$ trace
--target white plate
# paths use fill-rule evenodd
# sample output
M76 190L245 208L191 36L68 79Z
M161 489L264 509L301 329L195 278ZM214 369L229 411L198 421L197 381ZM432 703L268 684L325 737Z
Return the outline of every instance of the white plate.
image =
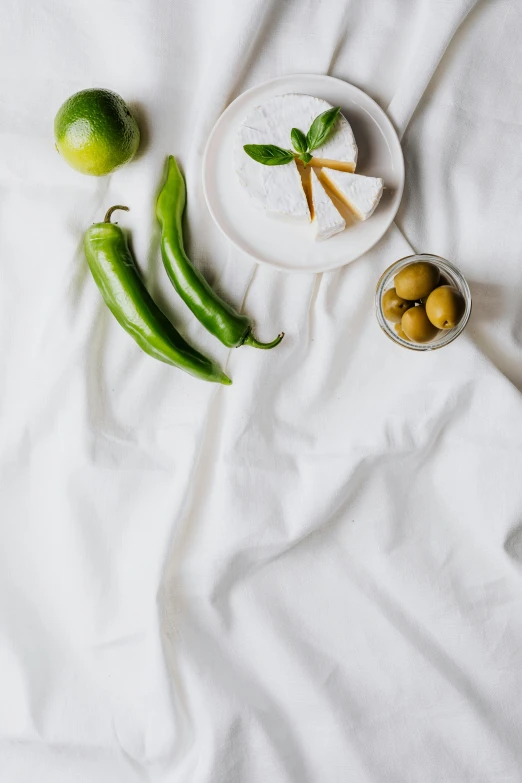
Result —
M368 95L347 82L325 75L299 74L277 78L246 91L230 104L214 126L205 149L203 164L203 186L208 208L217 225L234 244L258 261L266 263L284 271L321 272L337 268L354 260L367 251L382 237L395 217L402 196L404 181L404 163L399 139L389 119L383 111ZM357 173L383 177L386 190L376 211L366 222L348 222L346 230L325 241L315 242L310 226L280 219L256 207L239 182L233 165L233 147L242 121L252 109L272 97L287 93L300 93L313 95L340 107L352 127L359 150Z

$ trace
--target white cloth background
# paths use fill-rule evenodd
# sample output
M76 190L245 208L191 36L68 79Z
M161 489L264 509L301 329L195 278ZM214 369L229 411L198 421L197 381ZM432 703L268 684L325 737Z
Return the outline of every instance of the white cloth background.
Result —
M2 0L0 17L0 779L6 783L267 783L450 783L519 783L522 773L522 262L522 9L518 0L221 0L39 0ZM287 276L257 266L223 239L207 213L201 187L201 153L214 122L234 96L269 78L293 72L330 73L363 88L388 110L403 138L407 187L396 223L373 251L344 269L320 276ZM227 367L235 383L230 389L203 384L142 354L106 311L80 250L83 230L114 202L132 207L119 221L130 229L135 252L150 288L188 337ZM474 312L465 336L441 352L418 355L395 347L379 332L373 312L373 291L381 270L411 249L439 253L459 264L472 286ZM280 348L267 354L244 348L229 353L191 317L170 287L159 259L153 202L167 153L178 155L188 178L189 251L217 288L256 319L261 340L284 328L287 335ZM78 175L53 150L52 124L56 110L68 95L89 85L113 88L135 108L143 130L143 144L136 162L102 181Z

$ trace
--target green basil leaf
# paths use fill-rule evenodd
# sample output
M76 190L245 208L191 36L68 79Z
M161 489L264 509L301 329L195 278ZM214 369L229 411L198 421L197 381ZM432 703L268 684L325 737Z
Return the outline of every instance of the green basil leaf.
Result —
M307 140L305 134L300 130L294 127L291 132L291 140L295 150L299 153L307 153Z
M268 165L272 166L288 164L294 159L294 155L291 151L272 145L252 144L243 145L245 152L254 160L264 165Z
M303 153L298 156L301 161L303 162L305 166L311 161L313 157L310 153L306 152L304 153Z
M307 134L307 143L308 151L312 151L320 146L325 142L331 131L340 111L340 106L327 110L315 118Z

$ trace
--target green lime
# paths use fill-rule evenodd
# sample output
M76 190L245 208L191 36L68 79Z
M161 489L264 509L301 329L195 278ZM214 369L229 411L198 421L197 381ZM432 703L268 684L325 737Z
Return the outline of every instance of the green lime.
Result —
M112 91L104 89L85 89L71 96L60 108L55 118L54 131L57 150L71 167L85 174L96 176L104 176L130 161L138 149L140 138L140 133L136 120L121 97Z

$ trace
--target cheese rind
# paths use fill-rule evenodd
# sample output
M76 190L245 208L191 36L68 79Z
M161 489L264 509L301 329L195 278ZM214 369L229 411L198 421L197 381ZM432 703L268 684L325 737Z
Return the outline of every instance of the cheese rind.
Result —
M295 162L279 166L266 166L255 161L247 155L243 148L245 144L270 144L291 150L291 131L295 126L306 134L316 116L332 107L327 101L307 95L297 94L288 94L274 97L251 111L243 122L239 130L234 151L234 165L240 182L257 205L270 212L286 216L295 220L310 220L310 214ZM357 147L350 125L340 113L325 144L313 151L314 158L333 160L349 167L355 167L357 159Z
M313 204L313 217L312 224L316 241L321 241L329 238L335 234L343 231L346 225L345 221L333 203L319 179L315 171L311 169L311 188Z
M334 193L353 213L360 220L365 220L373 214L381 198L383 191L383 179L365 176L323 168L321 174L322 179Z
M254 166L247 164L241 168L236 168L240 182L257 205L270 212L297 220L310 222L311 218L300 175L295 161L279 166L266 166L249 159ZM253 171L253 166L258 168Z

